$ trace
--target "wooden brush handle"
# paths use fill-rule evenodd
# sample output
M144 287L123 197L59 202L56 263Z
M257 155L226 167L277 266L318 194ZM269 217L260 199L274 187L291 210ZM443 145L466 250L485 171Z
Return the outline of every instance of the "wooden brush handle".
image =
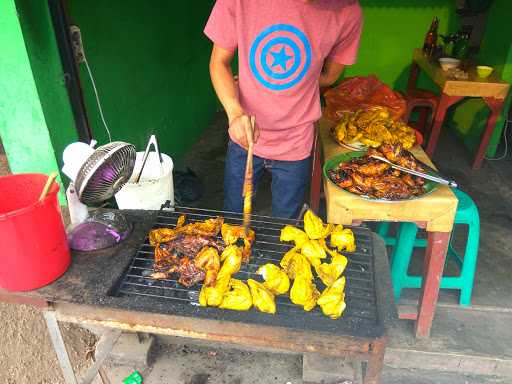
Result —
M245 230L246 235L248 234L250 223L250 219L252 211L253 180L253 154L254 144L251 139L248 146L246 166L243 190L244 203L243 210L243 226ZM254 128L255 120L253 116L251 116L250 120L251 122L252 130L254 133Z
M57 172L54 172L50 174L39 197L39 201L43 201L47 195L51 187L57 176Z

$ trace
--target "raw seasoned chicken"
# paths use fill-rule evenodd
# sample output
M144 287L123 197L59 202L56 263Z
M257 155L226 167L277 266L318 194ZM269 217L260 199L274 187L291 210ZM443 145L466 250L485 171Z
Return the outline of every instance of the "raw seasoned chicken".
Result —
M219 308L224 309L236 310L243 311L247 310L251 308L253 303L252 296L249 288L243 281L236 279L231 278L229 283L229 287L227 291L224 295L221 303Z
M290 225L286 225L281 231L280 237L280 241L287 242L293 241L296 248L301 249L304 243L309 240L308 235L302 230L294 226Z
M248 279L247 282L249 286L251 292L253 305L260 311L263 312L273 314L276 312L276 308L275 299L273 293L262 284L252 279Z
M346 307L344 291L346 280L344 276L334 282L331 286L326 288L319 297L317 301L325 315L335 319L339 318L342 314Z
M270 263L268 263L258 268L255 274L261 275L265 281L264 280L263 285L276 295L284 294L288 292L290 286L290 282L288 276L282 269L275 265Z

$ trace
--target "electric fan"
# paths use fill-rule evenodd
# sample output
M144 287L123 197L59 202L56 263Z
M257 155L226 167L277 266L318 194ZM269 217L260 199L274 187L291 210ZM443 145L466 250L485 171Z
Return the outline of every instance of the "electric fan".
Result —
M83 251L90 251L106 248L114 245L126 238L131 231L131 226L120 212L101 210L89 216L87 205L98 206L113 197L131 177L135 165L136 151L134 145L123 142L117 141L93 149L95 143L88 145L84 143L73 143L66 148L63 155L64 165L63 172L72 180L66 192L68 199L71 221L71 227L68 234L69 245L73 249Z

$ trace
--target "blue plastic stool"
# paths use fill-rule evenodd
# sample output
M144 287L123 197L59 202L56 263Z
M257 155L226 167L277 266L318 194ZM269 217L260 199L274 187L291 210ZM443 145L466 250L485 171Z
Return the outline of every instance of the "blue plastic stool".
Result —
M460 268L460 275L455 277L442 277L440 287L444 289L457 289L461 291L459 302L461 306L470 306L478 253L480 226L478 210L473 200L465 193L457 189L452 189L459 201L455 218L454 224L464 224L469 226L464 259L455 251L451 243L455 232L455 226L446 256L453 258ZM385 240L386 245L394 247L391 259L391 275L395 299L399 299L403 288L420 288L422 283L422 276L408 276L408 268L414 247L426 247L427 243L426 239L416 239L418 228L415 223L400 223L396 237L388 236L390 222L384 222L379 224L377 231Z

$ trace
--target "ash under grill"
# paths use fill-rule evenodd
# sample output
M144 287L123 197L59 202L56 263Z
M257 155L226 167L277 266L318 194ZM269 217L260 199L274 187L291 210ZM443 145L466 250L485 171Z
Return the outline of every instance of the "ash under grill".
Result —
M310 312L306 312L299 306L293 305L287 295L276 296L277 313L273 315L263 314L254 309L242 312L199 307L198 299L202 284L189 288L181 286L176 279L154 280L148 277L153 271L154 255L154 247L150 246L147 237L135 255L116 289L116 295L125 296L149 297L158 300L167 301L177 309L192 306L197 308L196 315L203 316L203 311L209 315L216 312L217 318L235 321L247 321L265 324L269 322L279 325L319 331L343 332L354 336L380 336L383 332L383 325L378 313L376 296L372 239L370 229L353 227L357 249L354 253L342 252L350 260L344 274L347 280L345 291L347 307L342 317L336 320L330 319L323 315L319 306ZM289 244L280 243L280 231L284 225L290 224L302 227L303 223L293 220L277 219L271 217L252 215L251 228L256 232L256 239L252 249L252 254L249 264L243 264L241 270L233 277L246 281L249 277L262 282L261 277L255 274L258 267L269 262L278 264L285 252L293 247ZM160 210L153 228L175 227L179 216L183 214L187 216L187 223L223 216L226 223L242 225L242 215L228 212L191 208L175 207L174 211ZM317 277L315 283L321 292L325 287ZM184 315L190 314L190 310L183 310Z

